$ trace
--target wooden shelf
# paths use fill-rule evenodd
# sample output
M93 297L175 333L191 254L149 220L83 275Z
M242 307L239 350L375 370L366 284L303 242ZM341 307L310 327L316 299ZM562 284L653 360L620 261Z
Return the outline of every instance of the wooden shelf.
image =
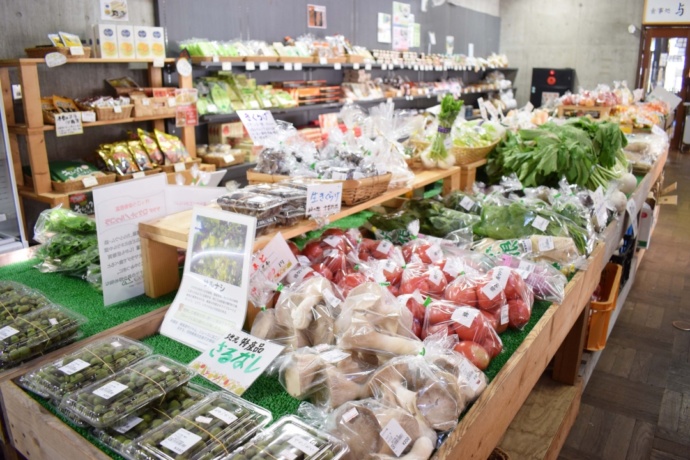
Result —
M121 59L99 58L68 58L65 64L132 64L141 63L154 64L154 59ZM0 67L16 67L28 64L45 64L45 59L39 58L20 58L14 59L0 60ZM164 58L163 63L175 63L175 58Z
M133 117L117 120L105 120L87 123L82 124L83 128L88 128L102 126L123 124L139 122L162 120L173 118L175 116L150 116L146 117L141 117L133 118ZM32 129L23 124L19 124L17 125L8 125L8 132L21 135L27 135L33 132L40 132L55 131L55 125L46 124L39 128Z

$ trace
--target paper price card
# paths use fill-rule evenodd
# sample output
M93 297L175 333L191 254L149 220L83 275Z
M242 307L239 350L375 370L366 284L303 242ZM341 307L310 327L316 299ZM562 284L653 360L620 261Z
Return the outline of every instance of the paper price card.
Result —
M68 113L63 113L55 114L55 122L56 136L59 137L81 134L83 133L82 117L80 112L72 112Z
M251 270L252 274L258 271L262 272L267 279L276 283L283 279L291 269L298 265L297 259L287 244L282 234L278 233L266 246L255 254L253 259Z
M252 140L255 144L260 145L265 139L269 138L275 134L276 127L276 123L271 112L264 110L239 110L237 112L239 117Z
M191 367L199 372L201 376L235 394L242 395L282 351L284 347L268 341L262 340L236 329L230 329L227 333L191 363Z
M307 187L307 194L306 215L309 217L323 217L338 213L341 209L342 193L342 183L329 183L327 184L309 184Z
M256 224L255 217L202 207L195 207L193 211L182 281L176 296L164 319L160 333L200 351L207 350L234 328L242 328L246 314L250 272Z

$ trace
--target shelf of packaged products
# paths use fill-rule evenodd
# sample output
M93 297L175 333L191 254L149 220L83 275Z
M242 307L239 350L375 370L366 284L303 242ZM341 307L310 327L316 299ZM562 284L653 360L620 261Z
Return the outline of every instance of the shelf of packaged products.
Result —
M44 193L35 193L32 188L25 186L19 186L18 190L21 197L27 198L50 205L52 207L56 206L60 204L66 209L70 209L70 196L83 194L91 192L95 187L81 190L77 190L67 193L48 192ZM190 170L184 170L186 171L165 173L169 184L177 184L176 179L178 174L184 174L186 182L191 182L191 175ZM212 172L216 170L215 165L201 163L199 168L203 171Z
M119 59L97 58L68 58L65 64L139 64L137 63L154 64L160 62L168 64L176 62L174 58L165 58L160 61L152 59ZM20 58L16 59L12 59L0 60L0 67L18 67L22 65L32 64L45 64L45 59L39 58Z
M112 125L126 124L131 123L164 120L174 118L174 116L149 116L145 117L133 117L115 120L104 120L93 122L82 123L83 128L87 128ZM19 124L15 125L8 125L8 132L20 135L27 135L31 132L50 131L55 131L55 125L49 124L51 125L45 124L39 128L29 128L23 124Z
M177 260L177 250L186 248L193 211L186 211L139 224L141 242L143 273L146 294L150 297L160 297L178 288L180 280L177 265L161 264L161 260ZM444 191L457 190L460 186L460 168L454 167L447 170L429 170L416 172L413 187L390 190L373 199L357 205L343 207L340 212L328 218L333 221L346 217L437 181L444 180ZM308 231L318 228L318 224L312 220L304 220L290 227L280 227L256 239L254 250L262 249L279 231L287 239L298 236Z
M389 101L394 102L429 101L433 102L434 104L438 103L438 97L446 93L441 94L414 96L353 100L349 102L364 106L375 105ZM274 114L281 114L285 115L306 112L316 110L338 109L344 106L346 102L336 102L334 103L316 104L285 108L275 108L267 109ZM237 113L228 113L226 114L212 114L199 116L199 123L218 123L229 122L239 120ZM490 89L492 90L472 91L463 92L460 96L478 95L501 91L500 89Z

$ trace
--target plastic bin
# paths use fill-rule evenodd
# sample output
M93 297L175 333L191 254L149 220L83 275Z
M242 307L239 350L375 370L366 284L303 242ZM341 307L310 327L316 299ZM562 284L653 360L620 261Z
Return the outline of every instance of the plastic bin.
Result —
M600 284L601 288L601 301L592 301L590 305L590 312L588 333L586 349L590 351L598 351L603 349L606 344L610 318L616 306L623 269L623 266L613 263L608 263L602 273Z

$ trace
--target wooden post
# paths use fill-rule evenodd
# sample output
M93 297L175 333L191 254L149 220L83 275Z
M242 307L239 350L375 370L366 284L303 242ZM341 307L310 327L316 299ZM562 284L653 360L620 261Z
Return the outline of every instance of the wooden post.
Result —
M148 63L148 76L149 86L155 88L162 87L164 86L163 77L163 68L154 67L152 63ZM155 129L161 131L165 131L165 120L154 120L153 123Z
M10 126L16 124L14 111L12 94L11 89L11 83L9 73L9 69L5 67L0 69L0 86L2 86L3 105L5 110L7 125Z
M50 177L47 152L43 130L43 120L40 89L36 62L21 62L19 66L19 74L22 87L24 117L28 132L26 138L35 194L41 194L51 192L52 188Z
M461 181L461 169L459 169L451 175L443 179L443 190L442 192L444 196L448 194L453 191L460 189Z
M574 324L554 357L554 365L552 373L553 380L570 385L574 385L577 383L582 355L586 340L588 324L590 303L588 302L586 306Z
M159 297L175 290L179 287L180 281L177 253L177 248L173 246L152 240L140 233L141 249L143 271L145 291L146 295L153 298Z
M181 139L187 150L192 158L196 158L196 151L195 126L187 126L182 128L181 129ZM179 75L179 88L193 88L192 75L186 76Z

